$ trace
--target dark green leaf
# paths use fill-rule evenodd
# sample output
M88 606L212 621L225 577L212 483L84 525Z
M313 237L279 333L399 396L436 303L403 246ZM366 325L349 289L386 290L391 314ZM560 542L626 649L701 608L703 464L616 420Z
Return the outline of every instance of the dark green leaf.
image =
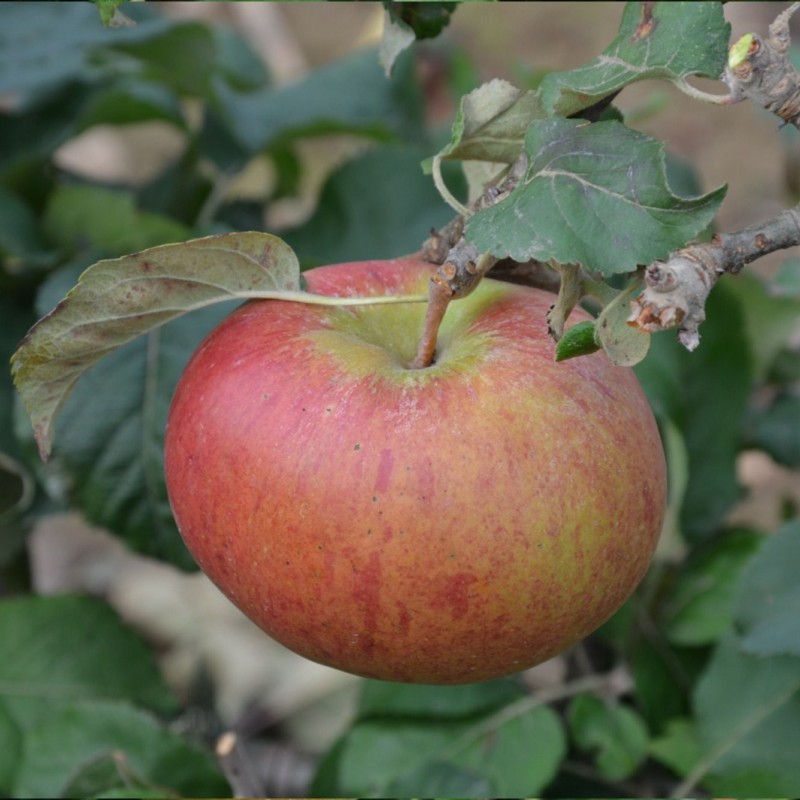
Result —
M51 194L45 216L45 225L52 238L67 248L86 249L90 247L103 250L111 255L119 255L170 242L182 241L189 237L189 229L163 216L142 212L136 209L131 193L92 186L62 185Z
M800 296L795 297L778 295L762 280L756 276L745 272L728 283L728 289L739 299L744 316L744 321L754 357L754 366L756 378L763 379L768 373L780 351L800 335Z
M569 116L577 113L631 83L657 77L680 83L692 74L717 79L725 67L731 26L725 21L721 4L717 2L659 2L652 4L629 2L626 6L618 35L599 57L579 68L565 72L550 73L544 80L540 89L543 105L548 113Z
M492 783L493 796L508 797L530 797L537 794L553 779L566 753L566 741L559 717L550 707L542 706L503 722L472 741L471 745L453 754L453 763L476 774L484 776ZM463 738L470 739L469 730Z
M412 148L383 147L350 162L333 174L323 189L315 215L302 227L286 233L284 238L295 250L303 265L332 263L379 257L395 257L417 251L433 229L443 225L454 216L436 191L431 181L423 175L419 167L420 152ZM448 179L454 187L459 185L458 175L448 174Z
M686 199L672 194L666 182L663 145L615 121L589 124L580 120L551 119L533 122L528 129L524 146L529 158L528 171L510 196L474 214L467 222L465 237L482 251L523 262L529 259L577 264L606 275L635 270L638 264L649 264L695 237L713 218L726 192L724 187L701 197Z
M740 646L749 653L762 656L790 654L800 656L800 584L797 579L797 570L800 563L800 520L788 524L778 532L766 538L760 551L750 563L741 578L736 605L736 619L740 634Z
M422 104L417 84L413 77L413 63L406 57L399 59L393 76L387 80L379 64L376 51L365 48L342 60L315 72L303 81L281 88L247 92L238 91L218 78L214 83L215 108L235 139L247 153L259 152L283 137L328 133L355 133L381 140L405 140L418 135L421 122Z
M617 781L631 776L643 762L647 754L649 739L647 728L639 715L632 709L618 703L608 702L596 696L584 694L574 698L569 707L568 720L571 733L578 748L586 752L594 753L596 766L603 776L611 781Z
M558 718L549 708L540 707L504 719L491 716L471 722L443 722L430 719L415 722L399 720L367 721L359 723L349 731L337 749L336 773L338 793L348 796L386 796L392 786L407 786L414 776L426 775L441 778L442 765L447 765L449 777L467 775L489 784L493 796L530 796L541 789L552 779L565 752L564 736ZM417 786L419 794L431 794L432 787Z
M27 266L43 266L51 264L54 259L54 254L49 248L49 244L33 211L15 194L0 186L0 265L4 263L7 273L15 273Z
M136 27L112 29L104 28L96 10L89 3L44 3L40 4L4 3L0 8L0 93L11 91L25 94L54 89L75 80L90 80L97 76L97 68L92 62L98 47L146 41L152 37L158 37L176 24L164 16L139 9L135 15L141 21Z
M754 412L749 427L749 443L756 448L765 450L774 460L783 465L794 468L800 467L800 397L787 392L781 392L765 409Z
M181 128L185 128L185 122L178 98L175 94L161 84L143 80L135 80L121 81L106 89L100 90L93 95L82 111L79 124L82 130L99 124L118 125L157 120L167 122Z
M179 93L208 98L211 90L212 78L215 74L216 55L214 38L209 27L196 22L183 22L169 27L145 39L141 37L115 38L107 43L110 47L138 61L138 73L146 80L171 88Z
M734 603L740 575L762 542L762 536L745 531L731 531L724 533L703 547L696 548L682 567L676 584L663 604L664 624L668 638L677 645L690 646L700 646L714 643L732 628L733 622Z
M766 659L741 653L732 637L720 645L695 690L694 707L696 734L703 748L704 778L702 785L718 796L765 797L792 797L800 783L800 761L796 758L800 748L800 657L785 656Z
M125 703L93 700L67 704L41 720L29 733L15 783L16 796L41 797L62 797L81 772L92 768L95 781L104 776L108 782L95 787L99 795L106 789L130 787L135 795L136 787L162 790L163 795L175 794L191 797L224 797L229 795L230 789L218 770L211 755L166 729L150 715ZM115 769L103 773L95 767L104 760Z
M714 532L740 494L735 467L736 457L742 446L745 415L753 379L749 339L746 335L740 303L723 280L711 292L706 306L707 318L702 327L702 346L692 353L685 351L670 334L654 334L650 354L637 368L637 374L656 412L671 419L683 436L689 462L689 478L680 513L681 531L691 540L696 541Z
M56 466L71 480L75 500L90 520L117 533L134 549L168 561L188 570L195 567L180 538L170 510L163 474L163 442L169 403L176 384L189 358L201 341L231 310L230 303L194 312L140 338L108 356L85 374L62 409L56 432L58 446L55 453Z
M523 689L512 680L502 680L459 686L430 686L367 680L363 684L358 711L359 719L366 719L386 717L442 720L472 717L500 707L523 696Z
M488 797L493 793L492 785L488 778L470 772L447 763L431 762L400 777L388 786L386 795L390 797L411 797L423 790L425 794L434 797Z
M688 775L700 761L706 753L706 749L699 738L695 727L689 719L677 718L671 720L663 736L651 743L650 754L658 761L668 766L679 775L684 776Z
M149 650L135 634L122 625L114 613L102 602L84 597L59 596L13 598L0 601L0 701L20 729L30 731L60 708L88 699L126 700L160 713L173 712L177 706L161 679Z
M3 745L0 749L0 791L6 798L11 796L16 773L22 753L22 735L19 727L5 708L0 697L0 741Z

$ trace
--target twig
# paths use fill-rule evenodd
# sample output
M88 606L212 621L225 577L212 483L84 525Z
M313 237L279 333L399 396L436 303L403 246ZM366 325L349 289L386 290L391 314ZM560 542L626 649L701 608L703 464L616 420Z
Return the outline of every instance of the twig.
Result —
M774 218L733 233L718 234L708 243L690 245L672 254L665 262L657 261L649 265L645 272L645 290L632 303L632 312L627 324L649 333L679 327L678 339L688 350L694 350L699 344L699 326L705 318L705 304L709 293L720 276L726 273L736 274L747 264L771 252L800 244L800 205L779 214Z
M800 3L795 3L777 17L769 28L769 36L765 39L754 33L745 34L732 47L723 79L730 89L732 102L748 99L783 119L784 123L800 127L800 75L791 63L788 54L790 44L789 27L790 18L800 7Z

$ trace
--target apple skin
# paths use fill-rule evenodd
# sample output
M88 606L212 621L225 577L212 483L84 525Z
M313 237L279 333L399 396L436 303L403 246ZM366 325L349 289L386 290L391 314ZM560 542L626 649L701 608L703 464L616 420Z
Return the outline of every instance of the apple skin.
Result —
M667 477L662 446L651 410L631 369L614 367L602 352L556 364L544 317L554 296L538 290L485 279L473 294L451 304L440 332L436 361L429 369L408 370L421 332L424 303L337 308L277 301L254 301L235 311L200 345L183 374L173 399L166 433L165 466L170 500L181 534L200 567L244 613L280 643L308 658L364 677L431 684L467 683L508 675L549 659L593 631L624 603L645 574L662 527ZM401 259L325 266L305 273L310 290L319 294L359 296L425 292L433 267L423 261Z

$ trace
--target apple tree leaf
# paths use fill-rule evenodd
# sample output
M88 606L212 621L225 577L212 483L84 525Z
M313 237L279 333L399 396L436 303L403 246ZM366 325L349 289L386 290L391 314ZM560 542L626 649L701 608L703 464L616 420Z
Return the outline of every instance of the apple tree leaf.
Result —
M627 324L627 320L630 314L631 293L639 287L639 281L633 281L626 289L622 291L603 308L596 321L595 336L598 343L616 366L632 366L643 360L647 355L652 337Z
M740 635L740 647L747 652L759 656L790 654L800 657L800 587L797 582L797 565L800 561L800 521L796 520L766 539L760 551L748 565L742 576L736 601L735 616Z
M507 81L500 79L493 79L462 97L452 128L451 140L440 152L437 157L443 159L475 160L509 164L513 163L522 151L526 131L531 121L541 116L538 98L535 92L520 90Z
M688 242L706 228L715 215L726 192L724 186L708 194L688 199L673 195L666 181L663 144L612 120L590 124L580 120L556 118L531 122L524 144L529 161L527 171L510 195L473 215L466 223L465 238L483 252L524 262L530 259L580 264L589 270L608 275L634 271L639 264L648 264Z
M54 419L79 377L93 364L122 345L181 314L225 300L261 296L277 297L300 290L298 265L292 250L275 236L258 233L217 235L179 244L162 245L114 260L102 260L85 271L77 284L58 305L29 331L11 360L15 383L30 416L41 456L46 459L51 447Z
M569 728L576 746L585 752L593 752L595 762L602 775L610 781L620 780L631 776L645 759L648 750L649 738L646 724L633 708L617 703L612 703L590 694L582 694L574 698L569 707L568 720Z
M792 797L800 779L796 755L800 750L800 657L787 655L765 658L743 653L732 636L720 643L703 675L695 685L693 701L695 733L704 754L699 766L703 768L702 785L717 797L737 795L751 797Z
M600 56L579 68L547 75L539 88L543 108L548 115L570 116L579 112L629 84L646 79L664 79L678 83L693 75L716 79L723 71L727 57L731 26L725 22L721 3L715 2L663 2L649 3L629 2L626 6L617 36Z

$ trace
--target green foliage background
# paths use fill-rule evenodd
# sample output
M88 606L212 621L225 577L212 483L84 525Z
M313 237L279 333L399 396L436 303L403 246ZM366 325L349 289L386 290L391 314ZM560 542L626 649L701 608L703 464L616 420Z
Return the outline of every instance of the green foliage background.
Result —
M800 790L800 596L793 577L800 554L798 509L787 503L779 531L729 525L728 514L741 495L735 460L745 450L760 450L790 469L800 469L800 292L796 262L788 261L771 284L751 273L721 282L710 296L700 349L690 355L668 334L657 335L638 372L661 426L670 465L671 494L665 545L643 585L622 611L570 658L567 680L551 694L535 695L516 677L476 686L437 688L363 682L357 715L339 742L320 761L308 796L652 796L673 791L789 797ZM263 228L265 208L295 194L303 174L299 143L324 134L357 135L370 144L328 176L309 220L281 233L305 266L408 253L453 216L419 165L446 144L449 132L428 123L415 50L403 54L387 79L373 49L362 49L292 85L278 88L240 35L223 27L172 19L148 7L124 7L137 26L105 29L91 4L0 5L0 97L12 98L0 108L0 354L6 362L31 324L54 306L91 262L155 245L220 232ZM77 596L39 597L31 593L25 539L36 522L49 512L75 508L140 552L192 570L169 511L162 475L163 430L172 390L191 351L230 309L221 305L177 320L102 361L81 381L60 417L53 462L41 465L7 371L0 371L0 749L0 793L10 796L226 796L231 791L203 740L177 732L174 722L186 711L163 683L149 647L100 600ZM98 124L119 126L161 121L184 137L181 150L162 172L143 185L98 184L56 164L55 149ZM432 45L454 99L474 86L474 69L446 36ZM231 178L255 163L268 163L275 179L262 197L226 196ZM544 98L570 104L584 73L549 76ZM667 162L674 192L696 193L696 176ZM457 164L447 164L447 185L463 197L467 187ZM609 692L609 675L622 676L623 689Z

